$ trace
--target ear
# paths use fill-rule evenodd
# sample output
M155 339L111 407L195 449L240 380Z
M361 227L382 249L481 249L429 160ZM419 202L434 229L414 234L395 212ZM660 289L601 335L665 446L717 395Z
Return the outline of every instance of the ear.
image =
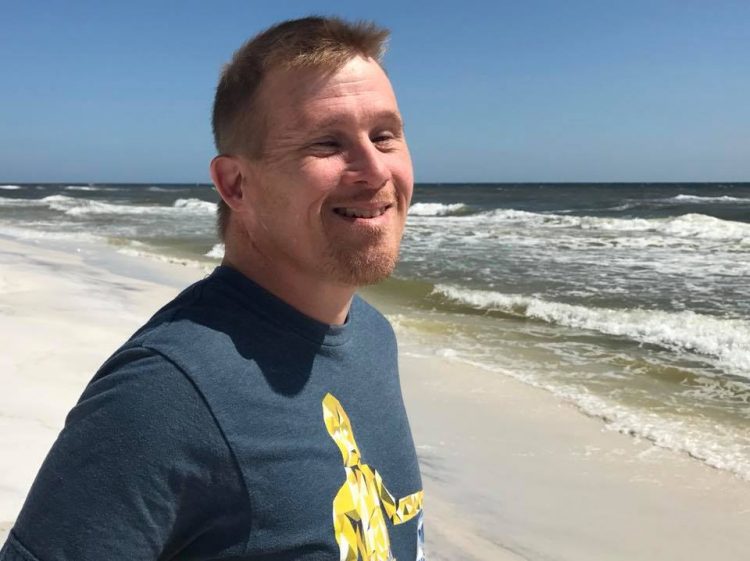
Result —
M233 210L240 210L243 204L243 192L242 188L244 172L242 163L237 156L225 155L219 155L212 160L210 166L210 172L212 180L219 194L226 204Z

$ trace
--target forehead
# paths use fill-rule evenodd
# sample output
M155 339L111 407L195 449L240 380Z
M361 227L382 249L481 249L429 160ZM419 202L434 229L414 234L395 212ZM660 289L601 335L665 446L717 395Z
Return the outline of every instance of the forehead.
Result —
M258 97L258 107L271 131L291 131L390 116L399 118L397 102L391 84L382 68L374 60L355 57L339 68L333 70L314 68L283 70L272 70L265 78Z

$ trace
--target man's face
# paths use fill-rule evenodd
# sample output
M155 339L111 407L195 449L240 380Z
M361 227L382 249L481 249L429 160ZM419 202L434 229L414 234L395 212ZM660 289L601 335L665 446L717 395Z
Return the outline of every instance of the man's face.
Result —
M242 159L247 174L242 188L246 203L240 217L249 235L249 241L265 258L293 274L344 285L358 286L379 281L388 276L394 268L413 188L412 166L394 93L389 81L380 66L372 60L356 57L334 72L312 69L271 71L264 80L254 105L264 123L265 137L262 156L256 160Z

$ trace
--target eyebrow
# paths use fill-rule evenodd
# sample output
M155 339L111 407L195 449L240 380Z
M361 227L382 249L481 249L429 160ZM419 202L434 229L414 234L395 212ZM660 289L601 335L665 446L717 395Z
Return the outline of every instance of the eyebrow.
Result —
M403 127L403 121L399 113L389 110L385 110L374 113L370 118L375 122L387 121L390 124L402 129ZM320 129L334 128L349 121L350 120L348 116L336 116L317 122L310 122L310 125Z

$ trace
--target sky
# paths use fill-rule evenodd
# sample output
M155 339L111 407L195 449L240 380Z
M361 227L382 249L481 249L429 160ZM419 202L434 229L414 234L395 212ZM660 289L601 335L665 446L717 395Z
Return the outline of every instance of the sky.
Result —
M220 68L246 39L277 21L314 14L372 20L391 29L390 47L384 62L399 99L418 182L533 182L750 181L750 2L717 0L455 1L344 2L184 0L180 1L0 1L0 182L209 182L208 163L215 154L210 127L211 106Z

